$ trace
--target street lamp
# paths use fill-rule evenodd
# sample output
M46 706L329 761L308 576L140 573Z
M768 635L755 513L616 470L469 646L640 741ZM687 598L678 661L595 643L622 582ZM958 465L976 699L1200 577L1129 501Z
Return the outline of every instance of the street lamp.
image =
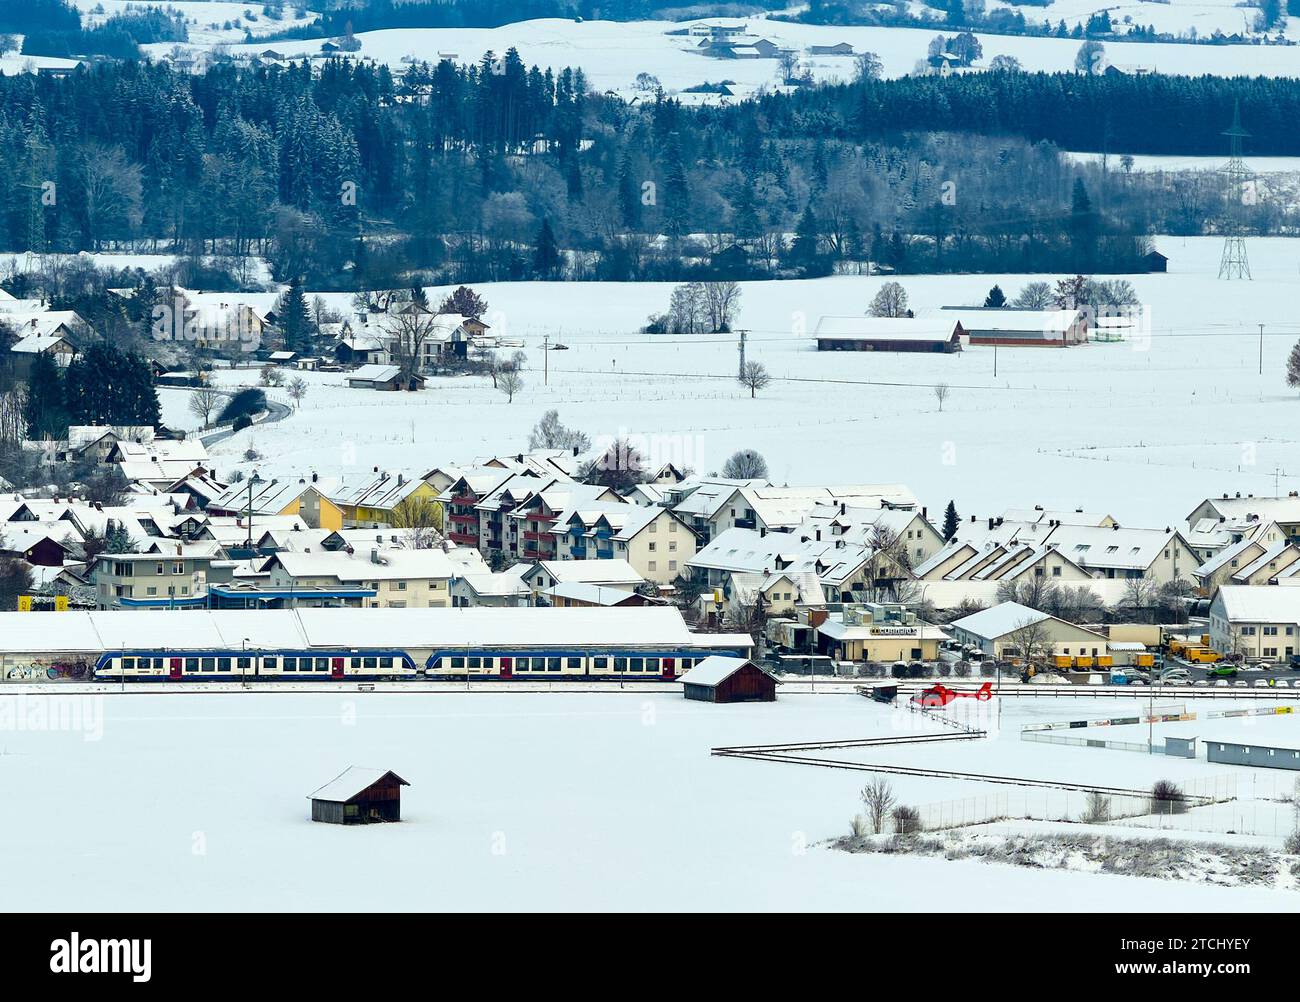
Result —
M253 489L255 485L260 485L266 482L254 471L248 482L248 499L246 511L247 525L247 530L246 549L251 550L252 508L252 499Z
M246 637L241 642L241 658L240 662L241 680L241 688L247 688L246 671L248 662L247 651L247 645L250 639Z

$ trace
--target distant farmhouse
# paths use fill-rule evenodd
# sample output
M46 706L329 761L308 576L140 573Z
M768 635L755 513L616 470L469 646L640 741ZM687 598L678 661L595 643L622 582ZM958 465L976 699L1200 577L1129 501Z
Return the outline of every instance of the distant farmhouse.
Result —
M924 319L851 316L827 316L821 318L814 334L818 351L867 351L949 353L960 351L969 340L960 321L955 318Z

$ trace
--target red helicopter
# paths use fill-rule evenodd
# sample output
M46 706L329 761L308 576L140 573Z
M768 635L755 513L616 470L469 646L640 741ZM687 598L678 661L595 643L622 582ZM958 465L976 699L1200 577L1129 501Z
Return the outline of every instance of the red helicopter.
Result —
M958 698L970 698L985 702L992 698L992 683L986 682L977 691L957 691L938 684L913 696L911 702L922 707L943 707L948 705Z

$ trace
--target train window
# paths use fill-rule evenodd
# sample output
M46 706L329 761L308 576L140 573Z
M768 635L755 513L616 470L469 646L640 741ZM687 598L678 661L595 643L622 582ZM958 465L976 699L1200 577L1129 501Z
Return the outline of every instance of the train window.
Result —
M186 658L184 665L186 672L197 672L199 669L199 660L196 658Z
M328 671L330 666L329 666L329 658L315 658L315 670L319 672Z
M201 659L201 670L205 672L216 671L216 659L212 657L205 657Z
M625 657L614 657L614 671L623 671L627 670L627 663L628 659Z
M287 672L295 672L297 669L297 659L292 657L286 657L284 660L284 670Z
M136 666L136 658L132 657L125 657L121 659L121 666L122 670L134 670Z
M660 660L657 658L646 658L645 671L658 672L660 667Z
M262 661L263 668L270 670L277 670L277 657L264 657Z
M467 659L467 668L476 670L482 668L482 658L478 656L472 656Z
M362 665L362 659L358 657L354 657L350 659L350 667L354 670L360 670Z
M239 657L236 662L237 669L244 673L252 667L251 661L252 659L248 657Z
M231 659L227 657L218 658L217 666L219 671L229 671L231 667Z
M567 660L567 668L573 670L581 670L583 665L581 657L569 657Z
M435 657L430 659L427 668L431 670L437 671L442 669L443 665L443 659L440 657Z
M379 667L384 669L388 669L392 668L394 662L392 657L382 657L378 659Z
M364 670L375 670L377 666L377 659L374 657L366 657L362 659Z
M164 666L164 658L152 658L152 667L156 670L161 670Z
M561 670L561 659L557 657L547 658L547 671L557 671Z
M465 658L462 656L453 656L451 659L451 667L454 669L463 669L465 666Z
M606 670L608 667L608 657L594 657L592 660L592 668L599 670Z
M643 670L644 659L640 658L630 658L629 671L635 672L639 672Z

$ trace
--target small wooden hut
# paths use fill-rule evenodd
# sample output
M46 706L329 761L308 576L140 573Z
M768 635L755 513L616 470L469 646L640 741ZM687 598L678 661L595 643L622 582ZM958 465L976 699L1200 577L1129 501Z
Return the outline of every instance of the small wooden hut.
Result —
M400 821L400 807L401 787L411 785L392 771L351 766L340 775L311 794L312 821L336 824L356 824Z

